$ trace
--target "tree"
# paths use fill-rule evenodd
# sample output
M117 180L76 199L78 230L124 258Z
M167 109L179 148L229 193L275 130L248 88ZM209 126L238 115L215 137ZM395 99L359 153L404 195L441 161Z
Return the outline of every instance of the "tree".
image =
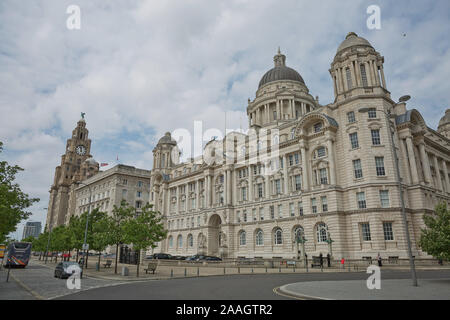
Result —
M107 213L98 211L98 213L93 216L93 222L91 225L90 231L92 232L91 235L90 249L94 250L98 252L98 262L100 266L101 254L106 248L109 244L108 233L109 221ZM95 209L93 212L94 214L94 211L99 209Z
M50 247L53 251L60 252L64 253L66 251L70 251L73 247L73 243L71 235L68 231L68 227L64 225L59 225L61 226L54 227L52 231ZM57 261L57 256L56 259Z
M442 260L450 260L450 213L445 202L442 202L435 207L435 213L431 215L424 215L423 218L426 228L422 230L420 241L420 245L423 251L424 251L436 258Z
M164 228L162 220L162 215L158 212L152 210L152 205L148 204L142 208L142 212L136 214L136 218L125 220L123 227L125 242L133 244L133 249L137 251L139 254L137 261L137 277L139 277L140 254L142 250L149 248L147 247L155 248L157 243L162 240L167 236L167 232Z
M115 266L115 274L117 274L117 269L118 251L119 245L125 242L125 238L123 229L123 225L128 219L132 218L135 211L135 209L127 204L125 200L123 200L118 208L115 204L112 211L112 215L108 217L108 225L106 237L107 237L106 242L110 245L116 245Z
M18 166L10 166L7 161L0 161L0 243L5 242L8 234L12 232L16 231L17 226L22 220L26 219L30 216L31 212L27 212L25 209L29 207L34 203L40 200L37 198L29 198L29 196L21 191L20 186L16 183L14 183L15 175L20 171L24 170ZM0 140L0 154L3 149L3 144Z
M29 236L21 240L21 242L28 242L32 243L32 247L33 246L36 240L36 238L32 236Z

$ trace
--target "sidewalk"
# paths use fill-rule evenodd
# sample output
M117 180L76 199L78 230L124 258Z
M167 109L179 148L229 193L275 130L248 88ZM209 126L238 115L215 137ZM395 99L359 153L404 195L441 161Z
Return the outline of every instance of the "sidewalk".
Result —
M331 273L366 272L366 268L339 268L335 267L329 268L308 268L308 272L305 268L295 268L278 267L274 268L256 267L247 266L243 267L228 267L209 265L178 266L162 265L158 266L154 275L151 270L147 275L144 270L149 262L144 262L140 267L139 277L136 277L136 265L122 264L118 263L117 274L114 273L114 261L110 268L104 268L102 260L99 271L95 271L95 266L98 261L94 256L88 260L88 268L84 270L84 276L107 280L132 281L161 280L177 278L212 276L246 274L302 273ZM450 270L450 267L424 266L426 267L416 267L417 270ZM409 270L409 266L393 266L391 267L382 267L386 270ZM48 261L47 264L35 258L34 262L47 266L54 269L56 263ZM128 268L129 272L128 276L121 276L122 267Z
M282 294L301 299L340 300L446 300L450 299L450 279L418 279L418 287L413 287L411 279L391 280L385 280L381 279L381 288L369 290L366 284L366 279L362 280L336 281L322 281L294 283L285 285L279 288L278 292Z

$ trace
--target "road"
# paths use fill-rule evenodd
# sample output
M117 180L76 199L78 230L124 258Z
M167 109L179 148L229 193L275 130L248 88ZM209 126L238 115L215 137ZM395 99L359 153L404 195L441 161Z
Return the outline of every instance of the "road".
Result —
M24 269L11 269L10 274L9 282L6 283L7 269L0 270L0 300L41 300L52 299L74 293L101 287L108 287L124 283L120 281L97 279L85 277L81 280L81 289L68 289L66 283L66 279L62 279L54 278L54 264L48 266L39 264L31 260L30 264Z
M67 295L58 299L100 299L104 300L121 299L180 300L285 300L291 298L274 293L274 289L283 285L290 283L309 281L354 280L366 281L368 274L364 273L312 273L310 274L280 274L213 276L209 277L175 279L169 280L158 280L129 283L117 286L98 288ZM450 278L450 270L444 271L424 271L418 272L419 279L443 279ZM382 271L382 279L406 279L410 278L410 273L403 271L387 271Z

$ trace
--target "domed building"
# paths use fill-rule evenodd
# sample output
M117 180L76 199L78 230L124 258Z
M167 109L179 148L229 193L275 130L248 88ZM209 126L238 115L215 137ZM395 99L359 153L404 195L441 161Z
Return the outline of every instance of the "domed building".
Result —
M387 262L409 257L393 152L397 153L403 194L413 255L418 259L431 259L418 245L424 214L431 214L437 202L450 202L449 164L450 160L449 110L441 120L437 131L428 127L418 110L406 108L406 97L397 102L391 99L383 69L384 59L371 43L351 31L338 47L329 68L334 90L334 101L324 105L314 98L300 73L286 64L286 57L279 49L273 60L275 65L261 76L253 101L249 99L246 109L249 123L249 131L245 134L238 132L229 133L223 140L214 140L206 144L202 155L185 162L179 162L177 145L168 132L156 145L150 190L150 201L164 216L169 235L153 251L185 256L197 254L220 256L224 258L268 258L303 259L306 253L309 257L331 254L334 259L374 259L379 253ZM390 127L394 129L394 147L392 143Z

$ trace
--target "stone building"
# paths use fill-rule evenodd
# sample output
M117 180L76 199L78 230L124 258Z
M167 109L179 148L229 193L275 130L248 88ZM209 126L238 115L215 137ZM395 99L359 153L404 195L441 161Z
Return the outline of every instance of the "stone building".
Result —
M150 177L151 170L139 169L129 165L118 164L112 168L98 173L90 178L83 180L83 184L78 185L74 190L74 195L75 203L69 207L69 213L66 223L70 222L70 216L82 214L84 212L91 211L96 208L111 215L114 205L119 206L123 199L138 210L149 203ZM90 202L90 196L92 197Z
M168 132L153 149L154 159L151 182L150 201L164 216L169 233L167 239L161 242L154 252L165 252L176 255L206 254L234 258L240 257L289 258L332 253L334 258L352 258L374 257L379 253L384 257L408 257L391 140L391 129L399 160L401 180L413 253L417 257L429 257L417 247L421 229L424 225L422 216L431 212L439 200L448 202L450 189L448 165L450 158L450 121L448 111L436 131L428 127L417 109L407 110L405 102L394 102L390 97L383 69L384 57L366 40L350 32L338 48L329 70L332 79L335 98L332 103L322 105L313 97L300 74L286 65L286 57L278 51L274 58L274 66L260 80L255 99L248 101L247 112L251 134L230 133L222 140L211 140L204 149L203 155L184 163L179 163L177 144ZM296 239L306 239L302 246Z
M88 139L88 131L84 117L84 113L78 122L76 127L72 132L72 137L67 141L65 154L61 156L61 163L55 170L54 181L50 189L50 194L47 215L46 224L47 230L51 227L62 225L66 222L68 214L69 203L75 200L71 195L76 185L76 183L94 175L99 171L99 165L92 157L90 153L91 143L91 139Z

